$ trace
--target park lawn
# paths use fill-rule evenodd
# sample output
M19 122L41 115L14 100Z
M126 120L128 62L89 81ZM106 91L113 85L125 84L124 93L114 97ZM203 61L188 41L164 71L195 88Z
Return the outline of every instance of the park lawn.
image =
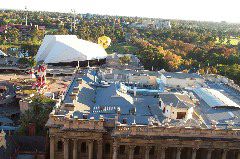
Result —
M230 44L233 45L238 45L239 41L240 43L240 38L231 37L230 40ZM227 42L227 37L224 42L221 44L226 44ZM218 43L219 45L220 41L219 43L219 38L217 38L216 43Z
M108 52L106 53L110 54L116 52L122 54L134 54L138 49L138 48L127 43L117 43L115 44L111 44L111 46L105 50Z

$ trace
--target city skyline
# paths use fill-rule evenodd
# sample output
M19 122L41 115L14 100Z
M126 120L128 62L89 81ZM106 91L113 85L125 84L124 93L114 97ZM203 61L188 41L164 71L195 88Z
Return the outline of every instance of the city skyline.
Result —
M234 23L240 23L240 15L237 14L237 7L240 2L236 0L230 0L210 1L204 0L200 1L198 0L193 3L192 1L188 0L176 1L178 0L163 1L151 0L147 3L144 1L131 1L123 0L117 4L117 1L104 0L100 1L92 0L85 1L69 0L68 1L64 0L59 1L53 0L49 1L45 0L40 1L32 0L14 0L8 1L0 0L0 8L5 9L19 9L24 10L26 5L28 10L47 11L67 12L71 12L71 9L75 9L77 13L86 13L106 15L133 16L154 18L173 19L189 20L206 21L212 21L219 22L224 21Z

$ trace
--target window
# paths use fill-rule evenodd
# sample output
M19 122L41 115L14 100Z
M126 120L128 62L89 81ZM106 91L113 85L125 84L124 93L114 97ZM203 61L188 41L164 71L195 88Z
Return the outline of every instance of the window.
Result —
M81 145L81 151L82 153L86 153L87 149L86 144L86 142L82 142Z
M125 146L124 145L120 145L119 150L119 154L124 154L125 152Z
M58 151L62 151L63 149L63 145L62 141L58 141L57 145L57 149Z
M110 144L108 143L105 144L105 149L104 150L105 154L110 154Z
M140 153L140 146L136 146L134 150L134 155L139 155Z
M155 147L151 147L151 148L149 152L150 155L154 155L154 151Z
M177 112L177 119L181 119L185 118L186 114L186 112Z

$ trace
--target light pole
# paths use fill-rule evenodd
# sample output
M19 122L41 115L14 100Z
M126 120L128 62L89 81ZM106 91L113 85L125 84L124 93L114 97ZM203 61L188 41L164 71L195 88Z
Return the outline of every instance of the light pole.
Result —
M28 17L27 6L25 6L26 15L25 20L25 26L27 26L27 22L28 18L27 15Z
M76 10L75 9L71 9L71 11L73 14L73 21L71 25L71 30L74 34L75 31L76 21Z

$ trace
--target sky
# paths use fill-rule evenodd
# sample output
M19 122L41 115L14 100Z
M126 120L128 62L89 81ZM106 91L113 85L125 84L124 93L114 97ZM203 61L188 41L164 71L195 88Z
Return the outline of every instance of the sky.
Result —
M240 0L0 0L0 8L9 9L24 9L27 5L28 10L51 11L66 12L70 12L71 9L75 9L77 13L90 13L108 15L135 16L142 17L148 17L168 19L198 20L201 21L214 21L218 22L223 21L240 23Z

